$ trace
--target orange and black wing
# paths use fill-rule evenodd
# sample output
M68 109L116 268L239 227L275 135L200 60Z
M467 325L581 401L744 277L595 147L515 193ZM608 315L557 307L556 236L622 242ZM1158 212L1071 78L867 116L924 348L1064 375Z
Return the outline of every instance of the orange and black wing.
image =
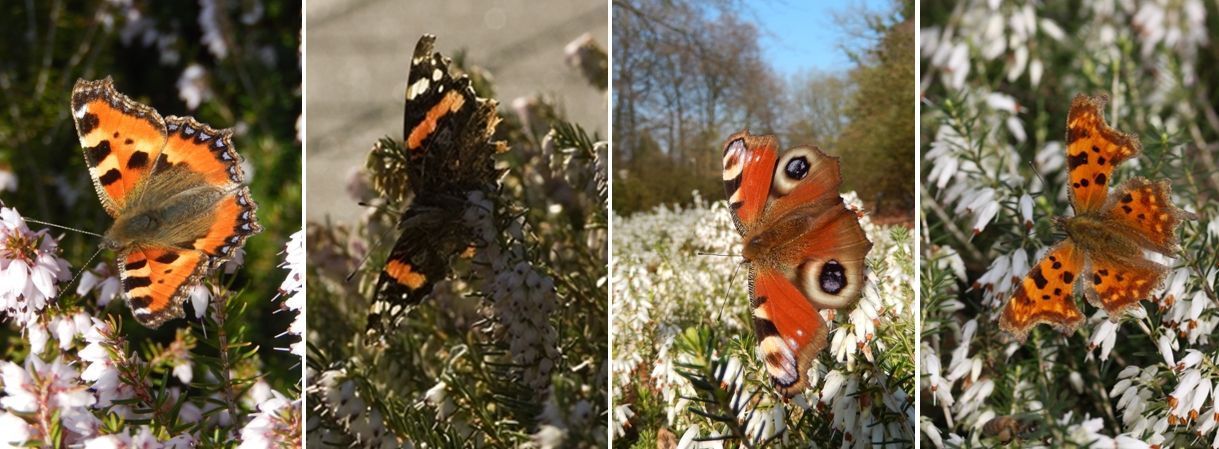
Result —
M1073 100L1069 111L1067 127L1067 159L1070 195L1076 216L1100 211L1105 204L1114 169L1121 162L1137 155L1141 150L1141 144L1136 136L1110 128L1104 120L1102 109L1108 98L1103 95L1096 97L1078 95Z
M134 101L114 89L111 78L96 81L78 80L73 90L71 100L72 113L87 166L104 209L113 217L117 216L128 200L128 196L148 173L155 159L165 144L167 135L165 121L154 109Z
M1067 239L1053 247L1028 273L1021 281L1015 293L1004 308L1001 314L999 323L1001 328L1010 334L1018 341L1023 342L1032 327L1041 323L1049 324L1066 333L1073 332L1082 321L1083 316L1076 306L1074 300L1074 283L1084 274L1085 254L1073 243Z

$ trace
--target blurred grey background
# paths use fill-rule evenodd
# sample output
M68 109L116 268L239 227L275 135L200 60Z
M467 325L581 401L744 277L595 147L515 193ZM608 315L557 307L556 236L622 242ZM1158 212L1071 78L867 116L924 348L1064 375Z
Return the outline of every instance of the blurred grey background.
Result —
M565 64L563 47L584 33L591 33L598 44L608 50L608 4L603 0L495 0L409 1L397 0L311 0L306 3L306 168L307 220L353 222L363 211L344 189L351 172L362 166L373 143L384 135L402 139L403 98L410 57L418 38L425 33L437 34L437 49L450 58L458 48L467 50L467 62L484 67L492 74L502 114L518 97L541 93L552 95L571 120L602 136L608 136L607 98L586 83L577 70Z

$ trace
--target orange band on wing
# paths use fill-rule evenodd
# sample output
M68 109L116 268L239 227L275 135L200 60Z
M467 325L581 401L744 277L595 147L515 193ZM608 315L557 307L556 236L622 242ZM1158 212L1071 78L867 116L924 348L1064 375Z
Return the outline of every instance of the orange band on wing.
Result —
M206 234L193 242L192 247L205 253L213 259L214 264L231 258L249 236L261 231L261 227L257 223L255 215L256 206L251 199L247 188L242 187L222 198L215 206L212 213L213 221Z
M414 151L419 150L424 140L434 132L438 125L439 120L447 114L458 110L464 105L465 99L457 90L451 90L445 94L441 101L431 107L428 111L424 120L414 128L410 130L406 142L406 147L408 151Z
M385 272L402 284L413 290L417 290L428 280L424 274L414 271L412 265L396 260L389 260L386 265Z

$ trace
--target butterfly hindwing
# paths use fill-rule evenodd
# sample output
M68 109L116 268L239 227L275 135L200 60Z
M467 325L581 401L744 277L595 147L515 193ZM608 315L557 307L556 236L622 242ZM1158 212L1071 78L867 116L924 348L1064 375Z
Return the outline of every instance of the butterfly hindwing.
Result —
M146 327L155 328L171 319L183 317L182 304L190 291L189 286L196 284L206 270L205 255L197 251L177 249L165 247L134 248L119 256L120 269L123 291L135 318Z
M1003 309L999 323L1002 329L1012 335L1018 341L1023 342L1032 326L1041 323L1046 323L1054 326L1067 333L1073 332L1083 319L1083 315L1076 306L1074 300L1074 284L1084 272L1085 256L1070 240L1059 243L1049 250L1045 256L1034 265L1021 281L1014 295Z
M755 330L762 359L776 387L784 397L791 397L803 391L808 385L807 372L818 353L825 347L827 339L826 323L810 301L782 274L771 270L760 269L752 272L751 303L753 307Z
M1179 210L1171 201L1171 186L1168 180L1150 181L1144 178L1134 178L1122 184L1110 198L1105 219L1109 223L1131 239L1158 252L1167 254L1179 251L1176 234L1176 229L1183 219L1192 218L1192 215Z
M1111 318L1115 319L1121 316L1127 309L1138 306L1140 301L1150 297L1151 291L1158 287L1167 273L1169 267L1142 258L1120 261L1097 254L1090 256L1090 278L1086 279L1085 295L1093 306L1104 308Z

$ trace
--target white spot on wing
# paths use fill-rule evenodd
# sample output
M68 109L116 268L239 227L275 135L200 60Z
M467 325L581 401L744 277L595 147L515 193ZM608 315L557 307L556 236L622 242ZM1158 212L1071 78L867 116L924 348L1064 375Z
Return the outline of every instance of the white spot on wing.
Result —
M427 90L430 85L429 79L423 78L410 85L407 90L406 97L407 101L413 99Z
M87 105L82 105L80 108L75 111L74 112L74 116L79 119L85 118L84 117L88 111L88 105L86 104Z
M443 73L439 68L435 68L433 72L432 77L433 81L439 81L442 77Z

